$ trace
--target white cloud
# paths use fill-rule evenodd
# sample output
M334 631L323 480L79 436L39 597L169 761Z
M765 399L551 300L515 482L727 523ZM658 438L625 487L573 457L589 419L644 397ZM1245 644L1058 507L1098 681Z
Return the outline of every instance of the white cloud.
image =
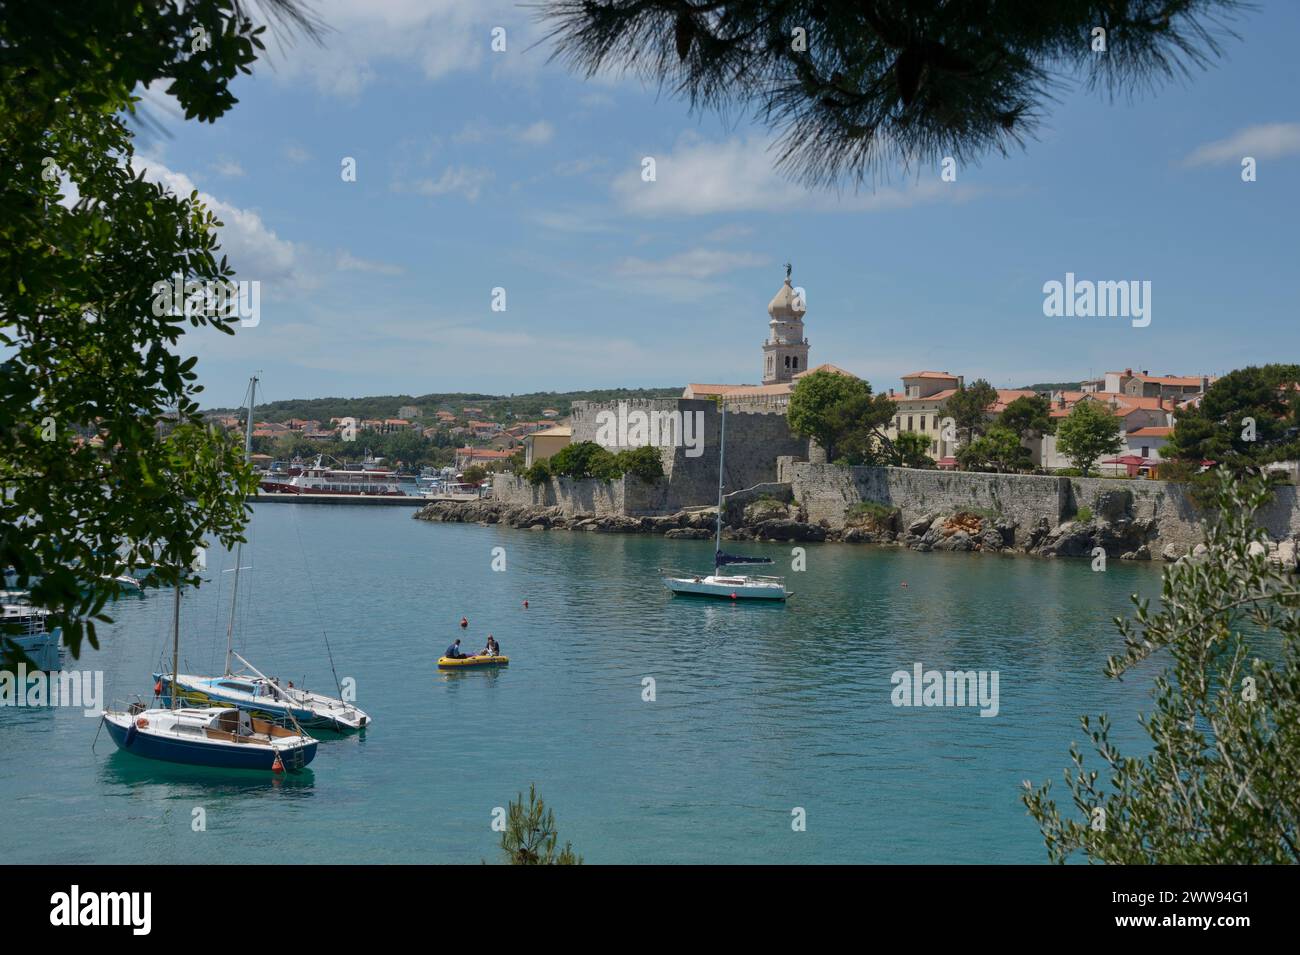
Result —
M1241 129L1224 139L1204 144L1198 147L1183 160L1183 164L1188 167L1224 163L1239 163L1247 155L1256 159L1271 159L1300 153L1300 123L1272 123L1251 126Z
M768 262L767 257L752 253L696 248L659 260L649 260L633 257L624 258L615 269L618 274L630 277L683 277L695 279L704 279L739 269L763 266Z
M241 177L246 173L241 164L236 160L230 159L226 157L219 157L217 161L212 164L212 170L217 175L230 178Z
M361 259L344 250L337 254L335 264L337 269L344 271L354 271L387 275L400 275L404 273L404 269L399 266L392 264Z
M294 144L287 144L283 150L283 154L288 161L294 164L301 164L307 162L311 157L310 153L301 147Z
M240 279L258 280L267 283L285 283L302 284L307 280L302 270L301 251L294 243L280 238L265 223L257 212L227 203L199 189L199 198L223 224L219 231L222 256L226 254ZM187 196L197 188L188 176L170 169L159 161L137 154L132 164L137 173L143 168L146 180L163 185L179 196Z
M479 122L469 124L451 137L454 144L480 144L495 140L508 140L518 143L530 145L542 145L554 138L555 128L549 121L539 120L527 126L514 125L497 127Z
M552 124L543 120L538 121L519 131L517 137L520 142L527 144L538 145L547 143L553 138L555 130Z
M430 177L425 177L405 182L397 182L392 186L395 192L413 192L420 195L431 196L450 194L457 194L470 201L478 200L482 188L492 177L491 171L486 169L462 165L446 168L436 180Z
M746 212L863 212L906 207L924 202L962 201L976 195L978 190L936 180L912 181L901 187L878 186L874 191L840 194L831 191L806 189L781 177L774 169L775 154L764 139L752 136L717 143L685 136L671 152L649 153L656 161L656 181L643 182L641 159L628 163L628 170L611 184L615 198L628 213L646 216L700 215Z
M388 0L318 0L311 6L329 28L320 47L298 36L281 50L274 42L267 44L275 76L288 81L306 81L324 93L347 99L355 98L382 73L384 64L396 63L418 69L426 79L435 80L454 72L478 69L485 65L534 68L546 61L545 51L527 48L543 35L543 26L513 0ZM507 51L493 53L491 29L497 25L507 29Z

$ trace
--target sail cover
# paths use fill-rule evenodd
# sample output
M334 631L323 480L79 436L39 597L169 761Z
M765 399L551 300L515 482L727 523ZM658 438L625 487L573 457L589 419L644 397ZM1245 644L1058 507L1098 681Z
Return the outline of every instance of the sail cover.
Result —
M738 556L726 554L720 550L715 552L715 566L723 566L733 564L769 564L773 563L772 559L764 557Z

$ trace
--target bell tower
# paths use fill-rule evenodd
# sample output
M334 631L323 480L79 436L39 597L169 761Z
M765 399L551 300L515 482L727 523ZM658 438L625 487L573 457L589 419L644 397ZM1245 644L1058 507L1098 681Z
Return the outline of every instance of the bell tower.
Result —
M804 334L803 318L806 311L806 305L801 294L795 291L791 283L792 266L787 262L785 282L766 308L770 317L768 339L763 343L764 363L762 383L766 385L790 382L795 374L807 370L809 346Z

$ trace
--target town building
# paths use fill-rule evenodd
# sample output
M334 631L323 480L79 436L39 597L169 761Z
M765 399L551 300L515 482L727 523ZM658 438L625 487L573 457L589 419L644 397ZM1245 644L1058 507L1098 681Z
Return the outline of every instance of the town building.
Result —
M525 452L525 467L530 467L535 463L548 459L572 441L572 428L566 425L533 432L522 438Z

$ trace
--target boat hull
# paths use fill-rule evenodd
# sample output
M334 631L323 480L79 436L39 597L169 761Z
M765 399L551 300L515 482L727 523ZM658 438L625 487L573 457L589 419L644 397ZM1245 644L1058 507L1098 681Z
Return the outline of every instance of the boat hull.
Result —
M356 710L357 717L325 716L310 710L285 704L276 704L266 700L256 702L232 695L224 695L212 687L201 688L182 681L177 696L179 700L188 705L203 707L216 706L241 709L258 718L279 722L286 720L291 715L304 729L331 730L338 732L347 732L361 729L369 724L369 716ZM154 674L155 681L164 680L163 703L168 705L173 685L171 679Z
M295 771L305 768L315 757L318 744L314 741L291 749L275 750L269 747L240 744L220 745L209 741L189 740L166 734L158 734L139 729L132 723L123 724L110 718L105 714L103 724L118 748L138 757L168 762L221 768L271 771L274 767L275 757L278 751L284 770Z
M699 580L692 578L664 578L664 584L674 594L732 600L784 601L789 595L784 586L779 584L763 584L715 582L706 577Z
M502 655L495 656L476 656L456 658L440 657L438 663L439 668L447 669L481 667L504 666L509 664L509 657Z

